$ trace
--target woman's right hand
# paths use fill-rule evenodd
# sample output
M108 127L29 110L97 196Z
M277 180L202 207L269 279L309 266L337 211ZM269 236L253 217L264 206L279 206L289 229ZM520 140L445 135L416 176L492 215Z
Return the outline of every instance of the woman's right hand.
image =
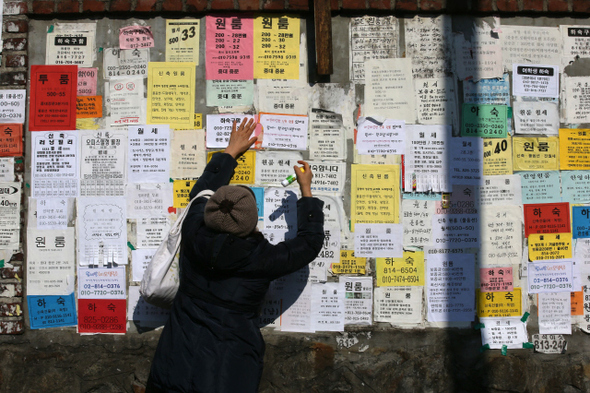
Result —
M303 166L301 167L294 165L295 172L300 189L303 197L312 197L311 188L311 183L313 176L313 174L309 165L307 162L300 160L297 162Z

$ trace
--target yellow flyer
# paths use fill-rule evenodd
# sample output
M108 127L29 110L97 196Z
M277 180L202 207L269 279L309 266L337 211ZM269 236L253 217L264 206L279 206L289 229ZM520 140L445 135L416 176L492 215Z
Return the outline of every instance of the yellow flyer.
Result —
M560 170L590 170L590 129L559 129L559 141L560 163Z
M484 138L483 145L483 173L485 176L492 175L506 175L513 174L512 147L512 139L510 135L506 138Z
M373 165L353 164L351 167L351 229L353 232L355 223L399 223L399 198L400 192L399 185L400 169L399 165Z
M165 62L194 62L197 66L199 63L199 45L200 23L200 19L166 19L166 43Z
M477 294L477 313L478 317L518 317L522 316L521 288L515 288L511 291L501 292L482 292L478 289L476 290Z
M176 131L184 131L202 129L203 124L202 119L202 113L195 113L194 116L194 125L191 127L187 127L189 128L183 127L175 128Z
M513 171L552 171L559 170L559 137L513 137Z
M285 16L258 15L254 21L254 78L261 79L299 79L300 28L300 19L295 17Z
M376 274L377 286L424 286L424 252L409 252L403 251L403 258L376 258Z
M230 184L254 184L255 172L255 167L256 157L255 152L250 150L245 152L242 156L237 159L238 165L235 169L235 172L230 181ZM214 154L219 153L219 151L212 152L207 152L207 162L209 162Z
M148 68L147 124L169 124L172 129L189 128L194 126L195 86L196 77L195 76L196 64L192 62L149 62Z
M175 180L173 183L173 208L183 208L187 206L189 202L189 195L191 190L195 184L197 180Z
M340 259L339 263L332 263L331 269L334 274L365 274L366 270L366 257L355 257L353 250L341 250L340 255Z
M572 233L551 233L537 234L531 233L528 237L528 242L529 260L534 261L560 259L568 259L572 258Z

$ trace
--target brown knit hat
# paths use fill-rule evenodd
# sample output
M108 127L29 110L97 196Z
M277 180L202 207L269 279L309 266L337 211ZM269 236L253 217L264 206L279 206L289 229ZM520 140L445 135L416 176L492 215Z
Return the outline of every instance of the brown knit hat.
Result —
M222 186L213 194L205 206L204 215L204 221L207 227L216 231L229 233L240 237L244 237L250 234L256 227L258 220L258 215L256 201L253 192L245 186Z

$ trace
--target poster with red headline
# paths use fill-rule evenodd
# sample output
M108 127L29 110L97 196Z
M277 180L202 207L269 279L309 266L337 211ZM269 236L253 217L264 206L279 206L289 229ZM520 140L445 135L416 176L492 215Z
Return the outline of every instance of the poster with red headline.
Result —
M525 237L532 233L542 234L547 233L571 233L570 218L570 210L568 201L559 203L524 204Z
M126 333L126 299L78 299L78 333Z
M31 68L30 103L29 116L29 131L43 131L76 130L76 114L77 80L78 66L40 65L33 65Z
M0 157L4 157L23 156L23 145L22 124L0 124Z

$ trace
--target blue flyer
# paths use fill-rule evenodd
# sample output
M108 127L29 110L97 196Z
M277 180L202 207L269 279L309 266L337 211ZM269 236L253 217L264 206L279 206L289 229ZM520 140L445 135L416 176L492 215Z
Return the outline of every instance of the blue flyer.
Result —
M560 181L560 175L558 171L529 171L525 172L517 172L521 177L522 199L522 204L548 203L561 202Z
M572 224L573 232L572 230L573 239L582 238L590 238L590 206L572 206Z
M562 171L561 174L562 196L562 201L572 203L583 203L590 202L590 188L588 184L590 180L590 171L578 170L574 171Z
M49 328L53 327L74 326L77 324L76 310L74 293L66 295L27 296L30 324L31 329Z
M251 187L251 188L254 193L256 201L258 212L258 220L259 222L264 220L263 206L264 202L264 188L262 187Z

